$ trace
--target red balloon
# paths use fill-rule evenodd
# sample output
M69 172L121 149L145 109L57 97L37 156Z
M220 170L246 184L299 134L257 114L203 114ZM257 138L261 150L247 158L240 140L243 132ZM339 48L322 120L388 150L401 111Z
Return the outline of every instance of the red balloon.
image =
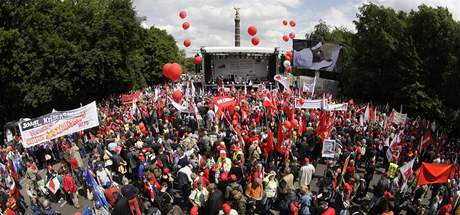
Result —
M287 35L283 35L282 39L284 40L282 41L288 42L289 40L289 36Z
M198 55L196 57L195 55L194 64L196 65L201 64L202 60L202 57Z
M292 125L291 122L287 121L286 120L283 124L283 126L287 129L291 129Z
M186 18L187 14L185 11L180 11L179 16L181 19L182 19Z
M184 22L182 25L183 29L186 30L190 27L190 23L188 22Z
M296 25L296 21L295 20L291 20L289 23L291 27L295 27Z
M292 126L295 128L299 126L299 124L298 120L294 119L292 119L291 122Z
M182 69L181 65L177 64L178 63L174 63L172 64L168 63L164 65L163 68L162 74L169 79L173 81L175 81L179 79L182 73Z
M292 52L290 51L288 51L284 54L290 57L292 60Z
M254 26L249 26L248 29L248 33L251 37L252 36L256 35L257 31L257 28Z
M187 39L186 40L185 39L183 43L185 47L189 47L191 44L191 40Z
M257 46L260 42L260 41L259 37L255 36L251 39L251 41L254 46Z
M180 103L180 101L181 101L183 97L183 93L179 90L175 90L172 95L174 101L178 103Z
M284 20L282 21L283 25L287 26L288 24L288 20Z
M295 37L295 33L294 32L290 32L292 33L289 33L289 37L292 39L296 38Z

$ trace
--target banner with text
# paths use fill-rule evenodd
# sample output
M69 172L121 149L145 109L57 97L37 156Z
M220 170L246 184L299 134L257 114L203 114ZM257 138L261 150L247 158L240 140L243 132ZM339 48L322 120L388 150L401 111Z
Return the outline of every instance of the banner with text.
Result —
M65 111L56 111L46 115L41 116L19 124L20 132L22 137L23 145L26 148L63 136L94 127L99 126L99 120L96 106L96 102L92 102L92 103L76 109Z
M323 100L319 99L315 100L306 100L298 99L296 103L296 107L294 108L301 109L320 109L322 108L322 104Z

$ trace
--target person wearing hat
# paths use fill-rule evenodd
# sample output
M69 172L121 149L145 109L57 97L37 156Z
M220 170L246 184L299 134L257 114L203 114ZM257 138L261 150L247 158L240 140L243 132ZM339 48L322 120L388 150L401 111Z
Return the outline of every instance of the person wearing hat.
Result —
M230 205L227 203L226 202L223 206L222 210L219 211L219 215L238 215L238 212L236 210L232 209Z
M315 172L315 168L310 162L308 157L304 158L304 165L301 167L299 177L300 177L299 186L309 186L311 182L313 176Z
M231 159L227 157L227 154L225 150L220 150L219 155L220 155L217 161L218 167L220 169L224 172L228 172L230 171L232 167L232 163Z

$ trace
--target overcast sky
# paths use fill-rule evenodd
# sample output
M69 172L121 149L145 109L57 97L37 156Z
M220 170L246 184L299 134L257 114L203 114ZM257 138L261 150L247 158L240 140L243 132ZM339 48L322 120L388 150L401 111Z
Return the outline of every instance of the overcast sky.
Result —
M154 26L165 30L174 36L180 48L184 49L183 40L190 39L193 45L186 49L188 56L196 53L200 46L234 46L234 6L241 8L240 12L241 22L241 46L252 46L247 31L248 26L253 25L257 27L257 35L260 39L259 47L280 47L284 50L291 46L291 42L282 42L282 35L294 32L297 38L303 38L306 33L311 31L321 18L330 26L342 26L354 31L353 21L360 5L371 0L250 0L133 0L138 16L146 16L146 21L142 24L146 27ZM456 20L460 20L460 0L372 0L372 2L395 8L400 10L409 11L422 4L447 7L453 15ZM298 23L295 28L282 25L282 19L294 20ZM188 13L186 20L180 19L178 14L182 9ZM188 21L191 27L186 31L181 28L184 21Z

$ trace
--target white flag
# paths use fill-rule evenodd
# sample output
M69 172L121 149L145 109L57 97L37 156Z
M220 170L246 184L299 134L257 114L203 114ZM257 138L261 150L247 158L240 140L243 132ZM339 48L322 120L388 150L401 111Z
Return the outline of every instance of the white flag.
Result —
M303 92L313 92L314 88L314 83L310 84L304 84L303 87Z
M289 81L287 77L285 76L283 76L279 74L278 74L274 76L274 80L280 83L284 87L286 91L289 90L290 90L289 83Z
M405 164L399 169L401 173L404 180L405 181L407 180L412 173L414 171L412 170L415 160L415 158L412 159L412 160Z
M178 110L181 112L188 113L190 113L190 111L188 107L189 106L186 106L179 104L172 99L173 98L168 97L168 101Z
M364 117L364 121L367 122L370 120L369 115L370 117L370 113L369 104L368 104L365 110Z
M46 187L54 194L56 194L56 193L59 189L60 188L60 184L59 180L55 177L47 183Z

